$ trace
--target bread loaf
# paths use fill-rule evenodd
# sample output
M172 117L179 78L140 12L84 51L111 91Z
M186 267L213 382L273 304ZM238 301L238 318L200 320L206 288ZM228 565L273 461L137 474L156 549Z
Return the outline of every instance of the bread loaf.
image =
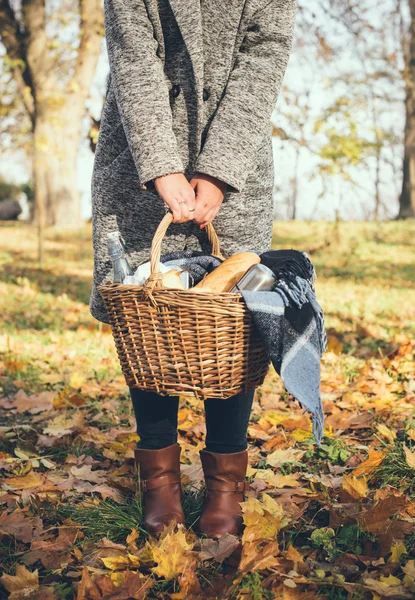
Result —
M162 281L163 287L170 288L175 288L184 289L180 274L181 272L177 270L170 270L162 274Z
M217 293L230 291L252 265L260 263L260 258L256 253L250 252L240 252L226 259L200 282L190 290L197 292L212 292Z

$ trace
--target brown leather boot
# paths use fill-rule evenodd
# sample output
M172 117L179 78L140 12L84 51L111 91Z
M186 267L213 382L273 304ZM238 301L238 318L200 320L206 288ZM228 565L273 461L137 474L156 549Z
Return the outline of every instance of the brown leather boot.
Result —
M227 533L239 535L242 524L242 512L239 503L245 500L249 485L245 480L248 463L248 454L246 450L241 452L228 454L220 454L202 450L200 455L206 483L207 493L202 513L198 523L199 532L213 538L218 538Z
M172 520L179 524L184 522L184 515L181 502L180 467L180 447L177 443L159 450L135 449L135 461L140 480L140 484L143 501L144 516L143 527L152 535L158 535Z

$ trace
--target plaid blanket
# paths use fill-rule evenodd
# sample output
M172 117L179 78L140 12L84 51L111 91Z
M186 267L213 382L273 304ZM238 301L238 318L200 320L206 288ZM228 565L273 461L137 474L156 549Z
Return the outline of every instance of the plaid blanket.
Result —
M270 250L260 255L261 262L272 270L278 280L272 291L241 291L248 308L251 312L255 325L262 336L273 366L281 378L286 389L312 416L313 435L319 447L323 433L324 416L320 392L320 358L327 348L327 340L322 309L317 300L314 287L316 275L313 265L305 253L294 250ZM208 273L218 266L222 260L192 249L181 252L174 252L162 255L160 260L164 264L169 261L189 271L191 285L195 285Z

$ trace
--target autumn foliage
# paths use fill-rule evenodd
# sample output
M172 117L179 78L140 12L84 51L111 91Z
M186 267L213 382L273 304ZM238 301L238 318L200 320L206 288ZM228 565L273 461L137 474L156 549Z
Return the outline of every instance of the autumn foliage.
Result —
M191 529L202 507L203 484L198 452L203 446L204 420L201 402L182 399L179 420L186 527L167 528L159 540L148 536L141 527L141 508L132 454L137 440L131 407L117 361L109 328L93 321L87 307L91 269L90 233L85 231L77 237L49 233L46 242L46 261L41 269L36 263L35 232L21 225L3 228L1 241L0 328L0 567L1 597L17 600L95 600L232 598L250 600L281 598L285 600L415 598L415 402L413 270L414 223L380 224L277 224L274 247L295 247L309 252L318 272L317 293L325 312L330 349L322 359L322 395L326 417L323 444L317 448L312 437L310 418L286 392L273 369L257 393L249 429L251 490L242 506L245 527L241 540L229 534L217 541L198 537Z

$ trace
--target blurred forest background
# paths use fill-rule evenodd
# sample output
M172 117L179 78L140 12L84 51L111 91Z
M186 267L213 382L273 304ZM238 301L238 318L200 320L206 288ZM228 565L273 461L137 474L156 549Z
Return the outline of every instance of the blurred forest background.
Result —
M294 48L274 118L276 176L275 189L275 216L281 219L323 219L370 220L414 217L415 207L415 0L299 0ZM36 215L48 225L79 227L82 218L90 217L90 178L108 68L103 33L103 13L100 0L0 0L0 66L1 130L0 200L30 201L21 216Z
M187 530L169 531L159 540L150 539L141 527L142 515L133 458L137 440L135 420L109 327L94 320L88 310L92 273L90 179L108 68L105 49L101 0L0 0L0 214L27 219L0 223L0 599L21 600L223 600L410 600L415 598L415 295L415 0L299 0L295 43L281 95L273 117L276 171L273 249L294 248L308 253L317 271L316 293L324 312L329 346L321 361L321 394L326 417L322 447L315 446L309 418L286 391L273 368L256 394L249 429L249 499L243 504L245 529L241 541L232 535L219 542L198 538L190 529L200 513L204 489L199 460L205 432L203 403L182 397L178 423Z

